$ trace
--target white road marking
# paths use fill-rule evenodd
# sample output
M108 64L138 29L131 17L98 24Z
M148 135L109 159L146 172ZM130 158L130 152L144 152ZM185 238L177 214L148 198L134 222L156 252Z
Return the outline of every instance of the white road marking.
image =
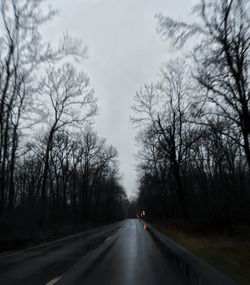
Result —
M57 283L55 282L58 282L62 277L63 276L58 276L60 277L57 277L53 279L44 285L53 285Z
M110 236L106 238L105 241L106 242L111 238L114 236Z

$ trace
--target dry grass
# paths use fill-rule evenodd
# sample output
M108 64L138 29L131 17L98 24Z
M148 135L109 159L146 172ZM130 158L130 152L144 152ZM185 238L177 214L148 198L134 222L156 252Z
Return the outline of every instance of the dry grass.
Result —
M235 227L233 230L234 234L231 238L226 234L221 233L213 234L199 234L185 231L175 226L155 225L158 229L182 245L190 250L195 254L234 280L239 284L245 285L250 284L250 227L245 226L239 227Z

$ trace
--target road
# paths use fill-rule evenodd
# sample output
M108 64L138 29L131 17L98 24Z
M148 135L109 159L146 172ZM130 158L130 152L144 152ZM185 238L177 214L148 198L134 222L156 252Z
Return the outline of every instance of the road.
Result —
M78 285L83 284L92 285L96 284L109 285L115 284L120 285L155 285L167 284L171 285L194 284L204 284L201 282L197 283L198 278L193 282L190 274L182 274L183 268L173 260L173 256L168 254L161 248L161 244L157 242L155 236L150 232L145 224L139 220L125 220L125 221L85 232L81 234L73 236L69 238L49 243L45 245L0 257L0 285L22 284L29 285L51 285L55 284L60 285ZM215 283L213 284L232 284L230 283Z

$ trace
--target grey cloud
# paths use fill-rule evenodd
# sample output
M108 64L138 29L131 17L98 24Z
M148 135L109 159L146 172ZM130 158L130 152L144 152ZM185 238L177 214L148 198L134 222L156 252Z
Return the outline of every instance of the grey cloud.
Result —
M63 31L68 31L72 36L80 38L89 46L89 58L82 63L82 68L89 74L101 111L96 120L96 129L100 135L106 138L109 143L117 147L120 155L121 169L124 176L123 183L128 193L134 193L136 189L136 179L134 154L136 150L134 143L135 132L129 122L130 109L135 92L145 83L153 81L156 77L161 63L172 57L173 50L160 40L155 30L156 26L154 15L159 12L181 19L188 16L195 1L184 0L72 0L54 0L49 3L54 7L59 9L60 13L50 25L45 28L43 32L48 39L52 41L58 40Z

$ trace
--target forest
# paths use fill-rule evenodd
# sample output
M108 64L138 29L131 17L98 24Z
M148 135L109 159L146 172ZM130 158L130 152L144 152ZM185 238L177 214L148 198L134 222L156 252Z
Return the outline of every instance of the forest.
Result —
M146 84L136 93L132 110L132 121L137 130L137 143L139 147L137 169L138 173L139 195L137 205L139 214L145 209L148 221L175 224L190 224L197 228L221 228L231 232L234 225L249 225L250 220L250 80L249 64L250 60L250 12L249 1L224 0L220 1L201 0L194 8L192 22L181 22L161 14L156 15L158 34L164 42L171 43L175 48L177 55L161 67L157 82Z
M157 31L163 42L170 44L175 48L175 55L166 63L162 64L157 81L145 85L135 94L132 108L131 121L137 131L136 142L139 149L137 155L138 197L129 210L129 217L134 217L144 211L148 221L167 223L189 223L198 228L224 228L230 233L234 225L250 225L250 99L249 72L250 50L250 27L249 2L242 0L201 0L193 9L193 22L181 22L161 14L156 15ZM75 232L91 224L101 224L120 220L126 217L129 202L122 184L117 150L95 131L94 122L99 111L96 97L87 74L81 70L82 62L87 53L87 48L78 40L65 33L57 45L46 41L40 30L55 17L58 11L44 7L43 0L2 0L0 7L0 113L0 226L2 246L6 246L4 241L19 240L43 240L55 235Z
M0 284L71 284L144 284L198 284L202 285L221 284L250 284L250 0L244 0L119 0L81 0L77 1L59 0L0 0ZM192 3L196 3L189 14Z
M6 242L24 240L45 240L55 235L70 233L85 227L90 223L95 224L101 224L121 219L124 215L124 206L127 202L127 198L120 181L118 154L116 148L109 144L95 132L93 125L95 117L98 112L97 102L87 74L79 69L80 63L86 55L88 49L82 45L80 41L65 33L57 46L45 41L40 31L41 27L51 21L56 16L57 11L50 8L45 8L42 0L28 0L16 1L2 0L0 6L0 171L0 220L1 246L7 248Z

